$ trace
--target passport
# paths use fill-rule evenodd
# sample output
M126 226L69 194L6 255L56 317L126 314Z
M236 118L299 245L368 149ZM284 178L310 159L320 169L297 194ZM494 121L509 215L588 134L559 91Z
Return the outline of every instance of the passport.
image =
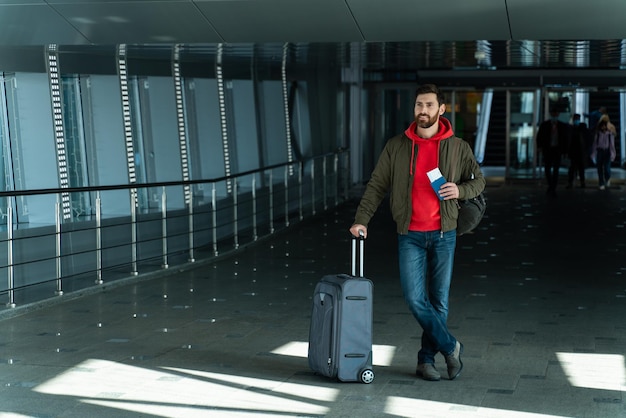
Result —
M433 189L441 201L444 198L439 194L439 190L444 183L446 183L446 179L443 176L438 167L434 169L429 171L428 170L427 175Z

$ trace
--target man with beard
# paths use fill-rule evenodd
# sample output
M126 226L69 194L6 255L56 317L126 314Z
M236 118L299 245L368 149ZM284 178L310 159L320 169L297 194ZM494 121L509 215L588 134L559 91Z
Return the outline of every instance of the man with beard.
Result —
M449 380L456 379L463 367L461 356L464 347L450 332L447 326L449 292L452 274L456 239L456 230L459 204L456 199L468 199L479 195L485 187L484 177L468 143L454 136L450 121L442 116L446 109L443 93L434 84L424 84L417 88L414 112L414 121L405 132L390 139L386 144L381 154L357 209L354 223L349 230L353 236L368 235L367 225L382 201L389 191L391 212L397 228L400 282L406 302L422 329L421 347L418 353L416 374L426 380L434 381L440 380L441 376L435 365L435 357L439 352L444 356ZM447 181L437 190L432 186L427 173L437 167Z

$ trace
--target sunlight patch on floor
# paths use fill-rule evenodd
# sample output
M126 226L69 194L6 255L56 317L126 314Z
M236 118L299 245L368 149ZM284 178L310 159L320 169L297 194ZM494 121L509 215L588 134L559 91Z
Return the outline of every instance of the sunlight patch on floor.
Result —
M242 414L254 413L258 414L269 413L279 415L301 414L324 415L329 411L323 404L336 401L339 391L334 389L263 379L185 369L166 368L162 370L151 370L104 360L90 359L34 388L35 392L81 399L82 402L142 413L167 416L193 416L197 413L202 413L206 416L207 411L215 411Z
M626 391L626 363L623 355L600 354L590 353L574 353L558 352L557 357L565 374L568 378L571 385L584 388L597 389L616 391Z
M318 401L335 402L340 390L322 387L314 387L307 385L242 376L187 369L165 367L164 369L173 371L179 373L191 375L199 377L209 381L221 382L230 387L237 387L265 391L303 398Z
M384 411L388 414L398 417L406 417L411 418L416 416L416 412L419 411L419 418L437 418L444 417L467 418L564 418L560 416L498 409L432 401L400 397L388 397L386 403Z
M210 409L185 405L165 405L160 403L138 402L132 400L128 401L116 400L101 400L87 399L82 401L87 404L99 406L110 410L111 416L115 416L115 410L129 412L157 417L183 417L188 418L214 416L227 417L231 414L234 416L244 416L241 411L234 410L228 411L221 409ZM255 411L249 413L257 416L261 415Z

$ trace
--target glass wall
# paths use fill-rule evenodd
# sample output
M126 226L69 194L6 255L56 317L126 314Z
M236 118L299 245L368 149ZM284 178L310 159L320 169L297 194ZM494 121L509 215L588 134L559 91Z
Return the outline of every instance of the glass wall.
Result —
M477 144L477 138L481 133L481 129L486 129L486 126L481 126L482 112L490 112L489 108L485 109L483 105L483 94L481 91L469 90L455 90L450 92L446 92L448 101L445 116L452 122L455 135L461 138L470 144L473 150Z
M537 157L536 153L535 140L539 103L539 95L537 91L533 90L527 91L509 91L507 95L508 99L508 118L509 122L508 131L507 156L506 178L534 178L538 176L537 169Z
M0 292L24 304L41 288L48 295L66 290L78 290L99 283L104 269L118 277L168 263L168 255L177 260L174 264L195 259L194 251L217 254L218 248L237 248L341 201L340 192L347 196L347 165L342 154L331 153L347 143L344 132L346 113L340 63L327 64L328 55L309 54L307 48L297 51L291 45L249 45L236 45L102 47L91 55L86 47L76 59L77 48L58 47L58 67L46 67L42 53L42 72L4 72L1 82L0 128L2 184L0 204L0 222L7 222L6 212L11 208L11 230L19 231L0 240Z
M177 114L176 87L173 77L173 47L149 48L131 47L127 55L127 72L123 78L119 72L119 56L110 49L106 49L109 65L90 68L89 62L82 62L79 69L73 58L65 63L63 46L58 48L64 133L66 155L57 156L48 76L44 73L6 73L3 79L1 124L3 184L4 190L50 189L59 187L59 158L66 158L69 187L128 185L131 171L139 184L182 181L185 161L191 169L187 180L197 181L231 175L335 151L344 140L336 126L345 126L345 112L341 106L342 88L339 82L341 68L324 66L324 57L315 58L305 52L296 54L288 45L247 45L209 47L190 46L180 51L183 117ZM20 197L15 203L16 222L26 224L51 224L55 222L54 213L55 198L51 196ZM93 215L95 194L71 193L71 212L74 220ZM108 199L102 208L103 214L111 216L129 211L130 199L126 192L110 191L119 198ZM138 196L140 210L149 212L160 208L160 189L141 189ZM167 207L180 208L185 206L184 194L170 193ZM123 83L127 83L130 122L124 119ZM212 192L199 185L193 187L196 198L207 200ZM133 157L127 155L127 132L132 132ZM312 84L316 86L313 94L307 87ZM230 191L223 189L217 195L225 195ZM10 204L4 201L2 211ZM181 131L185 136L181 146Z

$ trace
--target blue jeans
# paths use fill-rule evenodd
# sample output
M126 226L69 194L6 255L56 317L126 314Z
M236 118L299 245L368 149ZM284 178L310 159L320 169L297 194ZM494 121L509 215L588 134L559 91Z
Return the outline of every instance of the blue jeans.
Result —
M597 149L597 154L596 158L597 162L597 169L599 185L602 186L606 185L606 183L611 177L611 170L610 149Z
M456 231L449 231L442 235L441 231L417 232L409 231L407 235L398 235L400 280L405 299L412 313L417 320L423 331L422 336L422 346L418 354L418 363L434 363L436 354L440 352L445 355L451 354L455 350L456 340L450 333L447 327L449 292L453 267L456 239Z

